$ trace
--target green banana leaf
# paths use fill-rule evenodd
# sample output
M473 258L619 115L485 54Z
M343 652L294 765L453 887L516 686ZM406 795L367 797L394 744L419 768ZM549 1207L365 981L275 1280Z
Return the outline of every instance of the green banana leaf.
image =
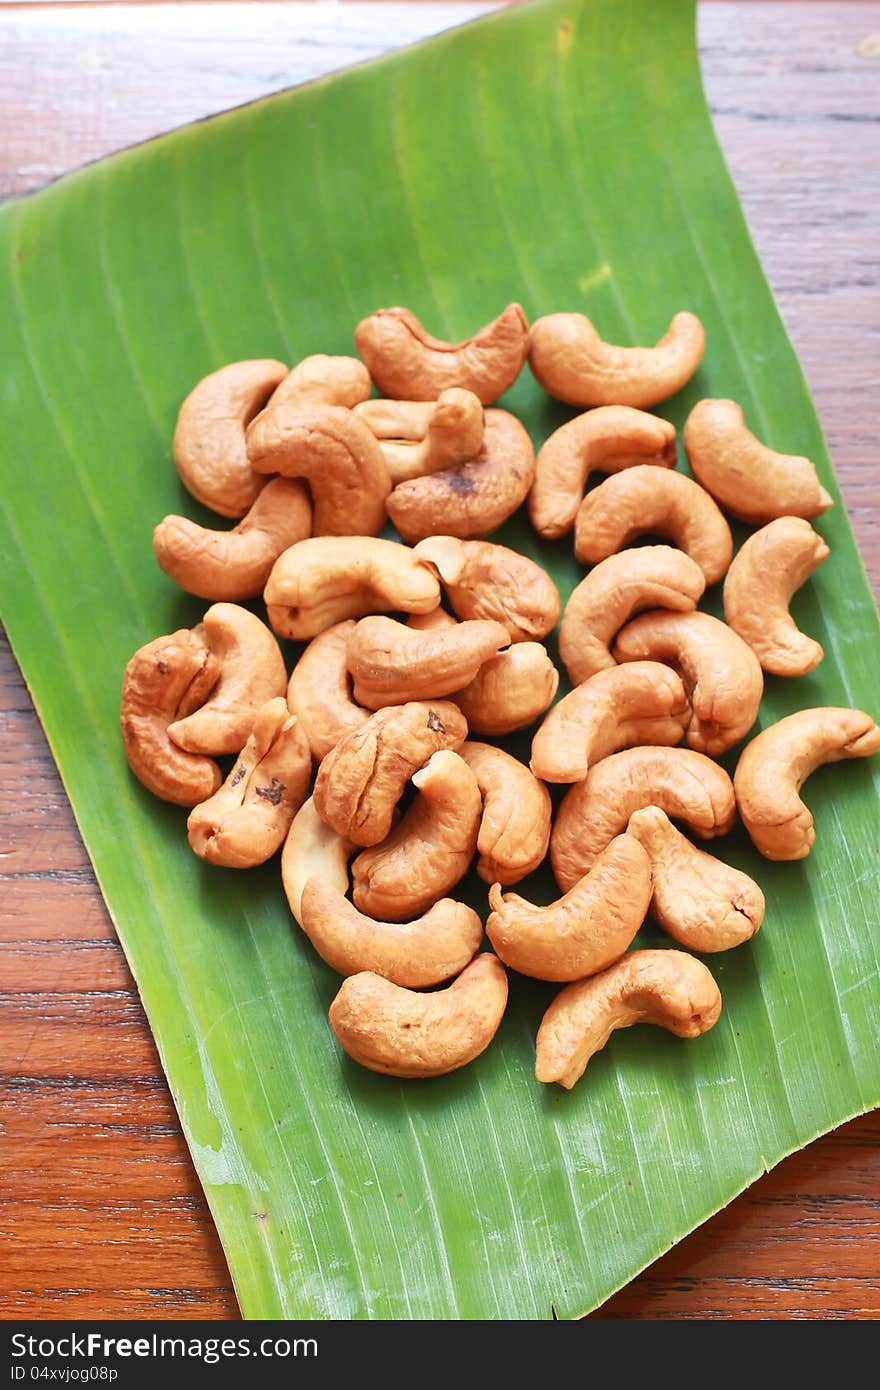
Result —
M534 1034L554 987L512 977L510 1007L494 1045L469 1069L432 1083L403 1083L364 1072L339 1053L325 1019L338 982L290 921L275 862L247 875L207 867L187 849L182 811L156 802L128 773L118 735L119 677L131 652L151 637L197 621L206 605L177 592L152 560L151 526L171 510L207 518L180 488L169 454L181 397L204 374L233 358L351 352L353 324L379 305L406 303L441 337L464 337L517 298L529 314L584 309L614 342L654 342L680 307L700 313L709 337L704 367L666 411L679 425L700 395L736 397L755 431L780 449L817 458L824 483L838 496L810 397L755 255L711 127L699 80L692 0L557 0L502 12L406 51L181 131L118 156L0 210L3 434L2 611L139 988L246 1318L570 1318L591 1309L787 1153L880 1101L877 852L880 812L876 768L855 762L817 774L807 788L819 839L805 863L768 864L737 834L724 847L767 891L767 922L750 945L709 959L725 997L718 1027L692 1044L647 1027L616 1035L571 1094L534 1081ZM841 504L820 520L833 555L795 602L795 617L826 646L826 661L802 681L768 681L760 723L817 702L876 708L878 619ZM506 399L540 441L567 416L525 373ZM567 544L539 545L518 519L503 534L545 563L566 595L580 576ZM550 894L547 877L523 891Z

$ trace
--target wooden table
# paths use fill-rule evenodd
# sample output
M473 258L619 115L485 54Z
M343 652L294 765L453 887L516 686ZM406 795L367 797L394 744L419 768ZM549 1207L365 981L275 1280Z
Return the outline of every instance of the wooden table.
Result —
M0 652L2 1026L0 1101L4 1112L2 1317L9 1318L238 1318L224 1257L187 1152L146 1022L43 735L15 663L5 645ZM875 594L880 590L880 466L876 402L880 357L877 285L880 250L880 4L717 3L700 7L700 38L705 78L719 133L762 258L816 399ZM249 5L208 3L182 6L0 6L0 194L21 193L85 161L178 124L440 28L481 9L476 5ZM606 1304L595 1316L611 1318L875 1318L880 1316L880 1112L858 1119L785 1161Z

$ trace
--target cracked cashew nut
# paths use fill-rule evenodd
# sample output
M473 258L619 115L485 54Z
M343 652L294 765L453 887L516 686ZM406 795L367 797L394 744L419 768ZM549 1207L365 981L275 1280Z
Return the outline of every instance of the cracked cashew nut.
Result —
M704 328L695 314L685 311L675 314L666 333L654 347L623 347L604 342L587 316L577 313L557 313L541 317L531 327L528 362L537 381L549 394L570 405L579 407L621 405L645 409L675 394L690 380L702 360L705 344Z
M459 619L483 619L501 622L507 629L511 642L532 641L545 637L556 625L562 608L559 592L546 571L532 560L505 546L483 541L464 541L452 536L438 535L421 540L412 550L416 558L436 571L451 605Z
M348 647L348 669L353 679L354 699L359 704L373 710L415 699L439 698L461 689L472 681L484 663L510 644L507 630L498 622L476 620L420 631L390 618L375 616L363 618L357 625Z
M290 709L300 719L315 761L320 762L345 734L363 726L371 713L361 708L353 699L347 665L349 645L356 627L354 619L347 619L328 628L314 637L298 660L288 681L287 698Z
M321 819L315 807L313 797L309 797L295 814L282 849L281 862L282 883L291 913L301 928L303 924L301 903L304 889L309 880L317 876L344 899L348 888L348 860L353 849L352 843L335 831Z
M725 619L728 624L754 651L765 671L776 676L794 677L808 673L822 661L825 654L821 645L798 629L788 609L792 596L830 553L827 545L806 520L798 517L781 517L769 523L746 540L730 566L723 589Z
M490 404L513 384L525 362L529 338L528 324L521 305L512 303L494 320L479 330L473 337L456 344L433 338L410 310L400 307L381 309L361 321L355 329L355 344L381 394L385 396L412 401L433 401L446 389L457 387L472 391L483 404Z
M547 788L517 759L502 749L469 739L458 751L475 776L482 800L482 811L477 840L477 873L485 882L509 885L517 882L537 868L546 857L551 829L551 801Z
M365 400L354 412L369 428L378 441L390 473L392 485L466 463L477 456L482 446L484 429L483 406L474 392L452 387L430 402L377 399Z

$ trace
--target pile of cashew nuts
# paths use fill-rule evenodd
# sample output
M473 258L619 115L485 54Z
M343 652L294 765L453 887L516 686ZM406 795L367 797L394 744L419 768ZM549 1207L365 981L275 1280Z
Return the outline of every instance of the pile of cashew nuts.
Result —
M738 814L756 847L771 860L807 856L816 831L799 789L819 764L877 752L880 730L866 713L846 708L806 708L762 730L743 747L733 780L716 759L753 732L767 674L794 678L822 661L822 647L794 625L788 601L830 552L811 522L832 504L810 460L776 453L752 435L734 401L701 399L683 429L691 477L678 470L674 425L647 411L689 381L704 355L704 329L695 314L679 312L655 347L609 345L581 313L554 313L529 324L517 303L459 345L433 339L408 309L381 309L356 326L357 357L310 356L292 369L275 360L236 361L200 381L182 404L174 436L174 463L189 493L235 526L221 531L169 515L154 530L157 563L182 589L211 602L200 624L148 642L129 661L122 684L121 729L130 769L156 797L189 808L188 843L204 861L242 870L281 852L281 877L292 914L313 948L344 979L328 1015L341 1048L367 1068L398 1077L431 1077L459 1069L489 1047L508 1004L508 969L563 985L538 1027L536 1077L571 1088L613 1031L644 1020L690 1038L713 1027L722 999L710 970L694 956L737 947L759 930L766 902L753 879L695 846L673 823L682 821L700 841L726 835ZM573 530L575 555L589 570L566 602L536 562L486 538L523 505L540 537L559 540ZM494 405L528 361L541 388L579 411L535 452L522 423ZM509 892L549 854L561 897L545 906ZM480 915L450 895L474 865L488 889L487 951ZM648 912L681 949L629 950ZM543 642L561 618L558 649L572 689L553 706L560 676ZM537 724L528 767L498 741ZM723 581L724 623L696 607L707 587ZM727 515L757 527L735 555ZM567 788L554 812L548 784ZM403 542L378 536L390 519ZM262 598L267 621L242 604ZM641 535L664 542L630 546Z

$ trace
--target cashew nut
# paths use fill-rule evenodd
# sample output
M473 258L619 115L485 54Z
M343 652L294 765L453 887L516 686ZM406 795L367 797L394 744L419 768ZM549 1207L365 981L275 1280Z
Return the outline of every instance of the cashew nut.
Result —
M625 833L615 838L596 860L591 869L563 897L547 906L536 906L516 894L504 894L496 883L489 890L491 911L485 930L502 962L523 974L548 981L574 981L601 971L622 956L634 938L645 917L652 894L651 860L639 841Z
M357 325L354 336L357 349L382 395L412 401L432 401L450 387L460 387L473 392L483 404L490 404L512 385L524 364L528 348L528 323L520 305L512 302L497 318L481 329L470 339L454 344L437 339L428 334L416 316L406 308L396 307L378 310Z
M512 642L535 640L546 636L558 622L561 608L559 592L547 573L532 560L507 547L483 541L462 541L452 536L439 535L420 541L414 548L414 556L437 572L452 607L459 618L493 620L504 624Z
M354 620L348 619L324 630L309 643L293 670L288 684L287 697L289 707L300 719L315 761L320 762L345 734L362 726L370 716L352 698L347 665L349 645L356 626Z
M211 651L219 664L219 678L201 707L170 724L167 733L177 746L187 752L218 755L239 753L251 732L257 712L266 702L285 693L287 680L285 664L276 640L264 623L246 609L231 603L216 603L209 608L194 633Z
M287 547L311 535L311 507L306 488L295 479L275 478L266 484L245 516L233 530L224 532L206 528L183 516L169 514L158 524L153 533L153 549L161 569L187 592L212 600L238 600L257 596L261 593L276 559Z
M303 891L301 904L302 926L321 958L342 975L351 976L368 970L405 989L424 988L441 983L463 970L478 950L484 932L478 913L464 904L442 897L423 916L408 922L373 921L350 904L342 891L320 875L309 879Z
M379 399L365 400L354 412L369 428L379 442L394 486L401 482L457 466L475 458L481 448L484 430L483 407L478 397L472 392L450 387L433 402L402 401Z
M232 362L203 378L186 397L180 409L173 439L173 457L180 478L190 493L215 512L228 517L241 517L251 508L265 481L252 471L245 444L245 428L288 372L284 363L268 359Z
M409 779L439 749L460 747L468 733L465 720L456 706L446 701L412 702L379 710L360 728L348 733L322 760L313 792L315 807L324 821L359 847L377 844L389 835L396 805Z
M727 623L755 652L764 670L773 675L792 677L806 674L820 663L824 655L823 647L798 629L788 609L793 594L829 555L829 548L806 520L796 517L781 517L771 522L746 540L731 565L724 583L724 610Z
M809 519L817 516L833 505L833 500L819 481L814 464L805 457L780 454L762 443L746 428L742 408L732 400L706 399L696 403L685 424L683 438L689 464L696 478L731 516L758 526L776 518L788 515Z
M538 867L546 857L551 829L551 801L546 787L515 757L495 746L468 740L458 751L475 776L482 800L483 807L477 840L479 859L476 867L478 875L486 882L507 885L517 882Z
M698 849L674 827L660 807L650 806L633 813L629 821L628 834L640 842L649 855L653 872L653 893L650 910L664 931L688 949L706 953L730 949L750 939L760 927L765 912L765 898L759 886L745 873Z
M598 976L566 986L553 1001L542 1019L536 1042L536 1079L547 1083L556 1082L570 1090L582 1076L591 1057L604 1047L613 1031L642 1022L660 1025L679 1037L693 1038L707 1031L716 1023L722 1008L721 993L706 966L689 954L674 950L638 950L629 953Z
M300 361L282 380L269 400L268 410L280 405L330 405L352 409L368 399L371 392L371 381L368 371L359 359L347 356L315 354Z
M592 765L616 751L640 745L676 745L681 741L691 713L684 686L677 673L659 662L642 661L598 671L551 708L532 741L531 768L536 776L555 784L582 781Z
M529 726L550 706L558 688L559 674L544 646L534 642L520 642L484 663L473 680L462 689L454 693L454 700L464 716L472 732L489 736L501 736Z
M528 362L537 381L549 394L570 405L582 407L614 405L647 408L675 394L691 378L702 360L706 338L699 318L685 310L674 315L666 333L654 347L625 348L604 342L587 316L577 313L556 313L539 318L531 327Z
M437 534L449 534L463 539L484 537L499 527L524 501L534 480L535 458L530 436L516 417L500 409L486 410L483 443L478 455L460 467L402 483L394 488L387 500L388 516L404 540L413 543Z
M179 716L202 703L219 677L219 663L195 633L183 628L171 635L157 638L136 651L125 668L121 696L120 723L126 757L133 773L146 788L163 800L187 807L195 805L215 793L223 778L218 765L209 758L184 752L169 740L167 729Z
M299 925L304 925L301 905L304 888L311 878L318 876L344 898L348 888L348 860L353 848L351 842L339 835L321 819L315 807L313 797L309 797L295 814L285 841L281 857L281 873L283 886L292 915Z
M572 685L579 685L599 671L616 664L609 648L614 636L633 614L642 609L665 608L683 611L694 609L705 588L705 577L699 566L681 551L667 546L649 546L624 551L601 562L576 586L567 603L559 630L559 652Z
M329 1023L340 1045L356 1061L370 1070L405 1078L426 1078L446 1074L471 1062L487 1048L498 1029L506 1007L508 990L506 971L496 955L479 954L446 989L425 993L403 989L371 971L348 977L330 1006Z
M297 718L291 715L283 697L268 701L257 713L253 731L223 786L210 798L194 808L187 821L189 844L197 855L211 863L242 869L263 863L273 855L285 839L294 816L307 793L311 770L311 758L305 735Z
M740 816L755 846L770 860L797 860L807 856L816 839L813 816L798 794L803 783L820 765L845 759L871 756L880 749L880 729L866 712L849 708L822 707L805 709L779 720L758 734L744 749L735 772L734 783Z
M439 698L461 689L473 680L483 664L510 643L507 631L500 623L480 620L462 622L421 632L390 618L378 616L364 618L357 624L348 648L348 668L354 680L354 698L359 704L373 710L412 699Z
M575 531L575 556L583 563L596 564L628 545L637 537L647 533L669 537L701 567L708 586L723 578L730 563L733 545L730 529L718 506L702 487L683 474L649 465L639 465L610 477L585 497L578 510Z
M675 427L665 419L622 405L609 405L585 412L555 431L540 449L536 461L535 480L528 498L528 512L533 525L542 536L552 539L560 537L572 528L589 476L596 469L613 475L637 465L646 464L674 469L677 460Z
M411 779L419 794L385 841L360 853L352 864L353 900L357 908L373 917L401 921L420 913L453 888L468 871L475 850L483 803L474 773L458 754L446 749L434 753L426 764Z
M590 869L600 852L626 828L632 813L648 805L660 806L670 816L686 820L699 838L707 839L730 832L736 815L733 783L727 773L707 756L689 749L661 747L636 747L610 755L591 767L585 780L572 786L561 802L551 836L550 855L556 879L565 893Z
M425 613L440 605L440 586L435 576L415 559L411 549L396 542L368 536L321 537L304 540L284 551L273 567L263 593L270 623L278 635L299 640L312 638L327 628L347 618L357 618L380 610Z

